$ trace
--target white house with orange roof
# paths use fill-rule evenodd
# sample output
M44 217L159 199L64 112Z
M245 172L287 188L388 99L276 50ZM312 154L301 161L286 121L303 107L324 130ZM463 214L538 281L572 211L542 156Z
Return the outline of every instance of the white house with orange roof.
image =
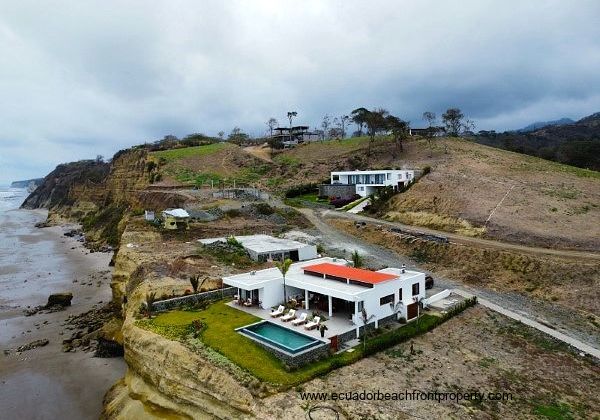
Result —
M358 328L363 325L361 314L364 309L377 328L379 320L403 317L408 320L417 317L419 301L425 298L425 273L407 270L403 268L387 268L375 271L352 267L346 260L326 257L312 260L293 263L290 267L285 278L285 288L287 300L294 299L305 311L316 310L328 314L329 318L342 317L355 326L358 334ZM222 283L238 288L238 297L260 308L267 309L280 305L284 300L284 279L277 267L224 277Z

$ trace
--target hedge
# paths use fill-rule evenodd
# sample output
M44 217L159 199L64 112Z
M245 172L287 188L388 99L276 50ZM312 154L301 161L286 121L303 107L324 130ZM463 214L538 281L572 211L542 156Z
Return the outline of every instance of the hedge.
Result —
M477 298L473 296L456 305L440 317L426 314L422 315L419 319L401 328L387 332L368 340L365 345L364 356L370 355L410 339L414 337L429 331L462 312L469 307L474 306L477 302Z
M318 191L318 185L320 184L314 183L307 184L303 184L292 187L285 192L285 198L292 198L303 195L312 193Z

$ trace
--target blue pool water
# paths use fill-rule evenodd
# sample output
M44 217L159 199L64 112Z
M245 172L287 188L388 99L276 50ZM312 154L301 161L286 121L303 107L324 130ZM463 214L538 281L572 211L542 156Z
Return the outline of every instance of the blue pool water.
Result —
M260 341L276 346L293 354L307 349L317 344L322 344L319 340L268 321L265 321L242 328L240 331Z

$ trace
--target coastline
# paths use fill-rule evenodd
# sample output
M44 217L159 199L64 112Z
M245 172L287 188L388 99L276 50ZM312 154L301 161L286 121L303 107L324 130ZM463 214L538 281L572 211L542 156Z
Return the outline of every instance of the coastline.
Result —
M125 373L126 367L123 358L94 358L93 353L80 350L66 353L62 351L62 340L71 334L64 324L69 315L76 315L104 305L111 300L110 282L112 270L108 265L111 253L90 253L78 240L62 235L76 225L35 228L35 223L46 219L46 210L11 210L0 213L0 350L2 350L0 368L0 408L15 418L40 419L70 418L85 419L97 419L101 412L104 393ZM63 311L24 316L23 309L45 304L50 293L73 292L72 305ZM39 339L49 339L48 345L19 353L14 350L18 347Z

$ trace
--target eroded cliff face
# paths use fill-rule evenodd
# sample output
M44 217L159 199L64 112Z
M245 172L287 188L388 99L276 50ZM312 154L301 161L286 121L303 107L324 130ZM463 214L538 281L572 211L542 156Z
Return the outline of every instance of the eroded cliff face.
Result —
M49 211L47 224L56 224L68 221L82 223L88 242L100 245L105 244L117 246L130 214L138 213L145 209L160 210L169 207L179 207L189 198L184 195L173 191L148 190L151 171L156 170L156 166L148 166L148 151L140 147L118 152L109 163L93 160L74 162L60 165L43 179L42 183L23 203L22 208L47 208Z
M113 301L122 308L123 322L122 335L128 369L124 378L112 387L105 397L103 419L153 418L193 419L212 418L251 418L256 403L253 394L230 373L181 344L135 326L135 318L148 290L169 290L176 285L169 284L169 275L157 279L146 271L157 259L170 259L194 250L193 245L181 243L178 249L168 246L161 247L162 239L159 233L150 229L138 229L128 226L122 237L121 245L116 257L112 284Z

